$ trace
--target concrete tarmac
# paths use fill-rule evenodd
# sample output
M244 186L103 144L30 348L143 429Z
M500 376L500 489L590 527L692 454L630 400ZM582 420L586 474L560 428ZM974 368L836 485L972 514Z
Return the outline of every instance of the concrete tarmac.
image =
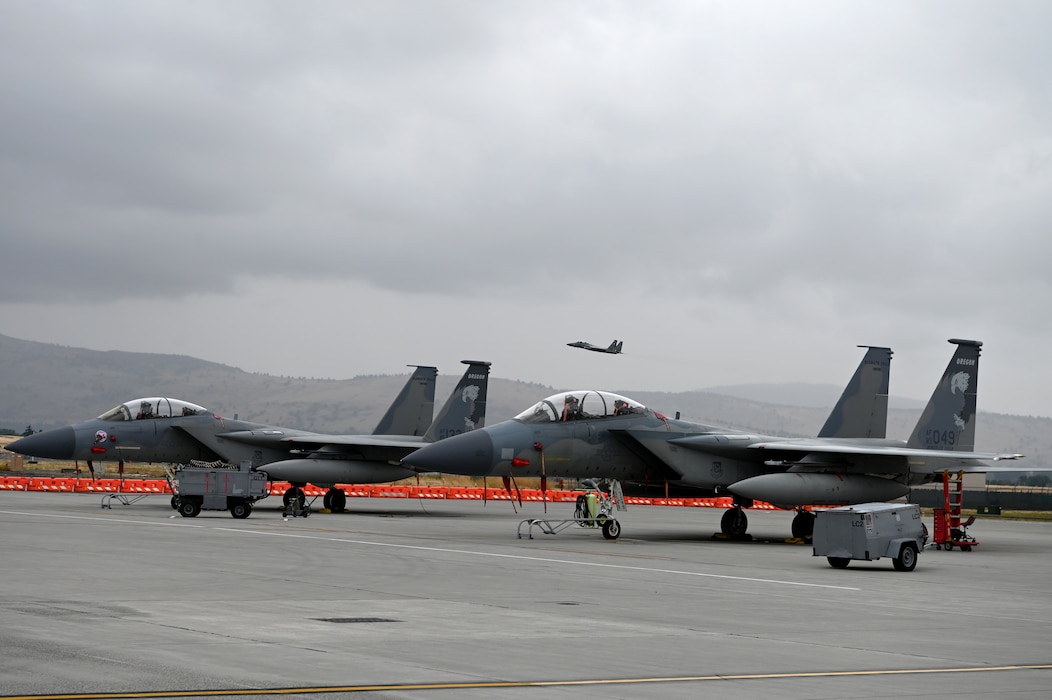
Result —
M751 542L713 541L722 510L634 506L618 516L622 538L607 542L597 530L574 526L557 535L515 536L521 519L544 516L542 503L513 504L429 500L349 499L349 513L283 519L277 499L264 500L245 521L214 510L188 520L177 515L163 495L102 510L100 495L0 492L0 699L22 696L116 698L136 697L481 698L695 698L704 693L726 698L970 698L996 696L1033 700L1052 698L1052 523L980 520L969 531L982 543L971 552L925 550L915 572L896 572L889 558L833 569L807 545L787 544L791 513L749 511ZM573 504L548 504L549 517L571 517Z

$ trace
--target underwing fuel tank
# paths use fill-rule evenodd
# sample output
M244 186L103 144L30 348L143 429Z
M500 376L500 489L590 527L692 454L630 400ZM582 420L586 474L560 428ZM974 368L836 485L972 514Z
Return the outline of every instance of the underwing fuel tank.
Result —
M372 483L383 483L400 480L414 475L413 471L405 467L380 463L341 459L327 459L305 458L278 461L258 467L258 471L265 472L271 481L287 481L291 483L312 483L317 485Z
M847 505L867 502L890 501L909 494L909 487L894 480L864 475L825 473L799 473L794 472L761 475L742 480L729 486L728 490L737 496L783 506L812 505Z

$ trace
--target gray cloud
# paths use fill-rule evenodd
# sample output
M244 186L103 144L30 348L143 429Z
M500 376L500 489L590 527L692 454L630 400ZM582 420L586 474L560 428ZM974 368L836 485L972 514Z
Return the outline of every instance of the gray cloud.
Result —
M546 317L549 326L575 336L591 322L601 334L664 334L697 341L754 342L772 336L801 346L827 340L845 349L858 342L932 345L970 328L1013 346L1048 341L1052 140L1046 32L1052 12L1044 3L1014 3L1011 10L976 2L864 4L572 3L105 2L88 7L63 3L4 3L0 13L0 229L4 237L0 312L24 338L49 340L76 309L149 299L193 309L203 297L240 309L257 303L245 290L294 290L318 283L361 302L361 289L375 289L389 319L423 308L459 309L480 298L500 303L510 318ZM324 306L328 319L348 313L349 301L309 298L290 307ZM112 343L84 327L69 344ZM562 298L578 302L562 311L536 304Z

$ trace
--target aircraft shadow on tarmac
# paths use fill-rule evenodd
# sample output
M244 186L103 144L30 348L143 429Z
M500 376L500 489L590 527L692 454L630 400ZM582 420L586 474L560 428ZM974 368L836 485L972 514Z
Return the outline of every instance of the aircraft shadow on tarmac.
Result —
M739 537L729 537L717 532L708 533L704 532L686 532L674 530L665 531L649 531L643 535L623 535L621 539L628 540L666 542L687 542L720 544L730 546L739 545L782 545L798 547L810 547L810 542L803 540L785 538L784 534L752 534Z
M321 515L326 518L333 517L354 516L380 518L418 518L422 517L430 519L461 519L469 516L463 513L441 512L427 509L426 505L422 504L420 510L392 510L358 509L348 506L342 513L322 513L318 511L312 511L312 516ZM282 509L276 510L279 514Z

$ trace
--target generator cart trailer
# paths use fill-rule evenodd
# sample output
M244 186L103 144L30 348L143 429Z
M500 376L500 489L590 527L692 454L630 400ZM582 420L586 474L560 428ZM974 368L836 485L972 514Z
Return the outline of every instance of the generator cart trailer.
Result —
M228 510L234 518L248 518L255 502L267 496L267 477L264 472L252 471L250 462L244 462L238 465L231 465L220 463L194 463L179 466L175 469L172 481L175 494L172 498L172 506L184 517L195 517L203 510Z
M812 543L814 556L826 556L830 565L835 568L846 568L851 560L871 561L890 556L897 571L911 571L915 569L919 552L923 549L926 539L919 505L913 504L866 503L816 512Z

